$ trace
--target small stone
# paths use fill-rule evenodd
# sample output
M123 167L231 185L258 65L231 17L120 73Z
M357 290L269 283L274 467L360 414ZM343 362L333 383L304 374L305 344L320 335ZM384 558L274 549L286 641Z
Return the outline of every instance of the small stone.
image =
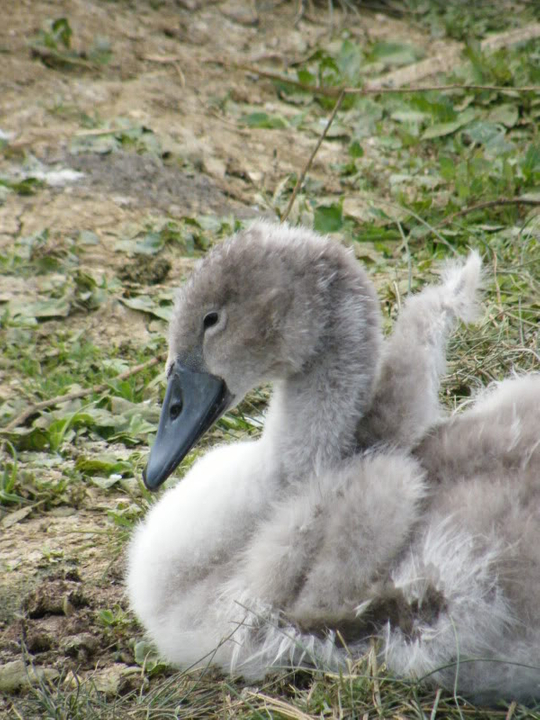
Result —
M50 615L71 615L78 609L86 606L90 603L79 586L69 581L55 580L44 583L29 593L25 599L24 606L29 618L38 619Z
M201 6L200 0L176 0L177 4L185 9L190 11L194 11L198 10Z
M80 686L81 682L81 678L75 673L71 669L67 674L64 680L63 684L65 688L70 689L75 689Z
M112 696L117 695L121 682L123 674L128 666L122 663L117 663L108 667L98 671L94 674L90 678L95 687L96 691L103 693L108 696Z
M80 633L80 634L70 637L64 645L64 651L68 656L80 659L87 658L93 655L99 647L99 640L89 633Z
M32 653L36 653L45 652L49 650L55 645L52 637L49 633L40 631L28 631L26 641L27 649Z
M122 671L119 686L119 694L123 695L138 689L146 682L140 667L136 666L128 666Z
M44 681L51 681L56 679L60 674L53 668L26 666L23 660L17 660L0 665L0 693L12 694L24 687Z
M241 2L236 2L233 0L228 0L228 1L220 5L220 10L225 17L234 22L247 27L255 27L259 25L259 18L253 7L250 7Z
M13 661L0 666L0 692L9 693L15 692L27 682L26 675L26 670L23 660Z

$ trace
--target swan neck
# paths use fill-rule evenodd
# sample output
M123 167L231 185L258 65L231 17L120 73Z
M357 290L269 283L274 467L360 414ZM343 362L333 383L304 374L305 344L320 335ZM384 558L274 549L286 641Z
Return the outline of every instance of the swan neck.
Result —
M318 475L355 451L356 447L355 432L358 421L367 410L371 400L376 371L378 366L379 340L377 327L369 338L370 342L366 344L366 333L361 333L358 343L351 342L350 332L347 337L338 337L339 333L334 331L324 344L325 348L307 370L284 379L275 384L264 432L265 441L272 443L274 456L281 464L282 474L287 483Z

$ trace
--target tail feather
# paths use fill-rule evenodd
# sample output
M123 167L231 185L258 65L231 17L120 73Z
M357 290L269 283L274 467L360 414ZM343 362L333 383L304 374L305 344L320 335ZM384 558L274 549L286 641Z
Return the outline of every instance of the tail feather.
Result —
M444 270L441 290L447 293L445 301L449 309L454 313L455 317L465 322L471 322L477 319L479 310L478 299L478 290L481 285L482 277L482 262L478 251L472 251L464 264L457 262L450 263Z
M475 319L478 313L478 291L481 281L481 260L479 254L473 250L465 262L448 264L443 274L443 282L436 286L430 286L408 300L396 323L392 334L385 344L379 378L370 411L360 421L357 433L360 446L369 447L379 443L393 444L403 447L412 447L441 415L439 399L440 378L445 369L447 339L457 320L469 322Z

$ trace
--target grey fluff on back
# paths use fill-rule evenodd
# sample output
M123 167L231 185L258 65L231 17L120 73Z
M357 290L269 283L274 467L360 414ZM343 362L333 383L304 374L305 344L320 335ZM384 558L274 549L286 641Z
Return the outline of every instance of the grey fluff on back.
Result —
M483 393L465 411L447 416L441 407L438 394L448 335L457 319L469 320L477 313L476 294L480 276L480 258L473 252L466 263L450 266L440 283L409 299L390 337L382 341L379 305L370 280L351 254L338 244L304 229L258 223L212 250L179 293L169 337L169 365L177 359L223 377L237 402L255 385L271 381L275 388L261 439L217 447L205 454L176 487L168 491L136 532L130 548L128 590L133 608L166 658L185 667L208 653L223 669L255 679L284 664L339 668L365 651L374 635L390 670L407 677L423 678L482 700L540 697L540 503L540 375L511 379ZM224 324L212 334L204 334L202 316L213 309L220 312Z

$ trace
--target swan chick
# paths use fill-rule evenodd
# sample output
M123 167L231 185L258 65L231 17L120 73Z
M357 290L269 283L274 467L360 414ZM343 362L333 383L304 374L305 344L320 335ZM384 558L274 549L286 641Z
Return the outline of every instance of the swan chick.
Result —
M211 662L253 680L282 665L344 668L350 656L361 657L375 635L390 670L409 677L424 678L484 701L509 696L527 699L540 695L540 611L534 601L540 591L540 375L511 380L483 395L462 414L439 420L436 392L448 329L457 317L468 318L473 311L480 262L474 255L464 266L454 268L440 286L420 294L404 312L400 331L383 346L377 297L364 271L344 248L309 231L258 223L217 247L203 261L179 294L169 334L168 385L158 432L144 479L152 490L163 482L213 421L261 382L273 381L274 391L261 439L215 447L198 460L179 484L167 491L136 530L129 549L127 585L131 605L165 659L184 667ZM391 402L401 385L390 370L408 356L415 392L407 385L400 403L420 403L418 411L388 425ZM413 347L407 346L407 327L421 340L422 370L415 376ZM431 373L427 402L419 396L421 371ZM375 444L366 448L357 439L363 422ZM376 398L388 404L384 413L376 408ZM385 396L385 362L390 386Z
M373 286L350 251L308 230L258 223L215 248L204 260L179 293L170 330L167 369L168 384L157 436L145 473L145 483L153 490L166 479L201 435L222 414L243 399L248 391L268 380L278 385L265 427L288 473L300 476L332 463L355 449L355 420L362 416L370 401L379 364L382 336L379 304Z

